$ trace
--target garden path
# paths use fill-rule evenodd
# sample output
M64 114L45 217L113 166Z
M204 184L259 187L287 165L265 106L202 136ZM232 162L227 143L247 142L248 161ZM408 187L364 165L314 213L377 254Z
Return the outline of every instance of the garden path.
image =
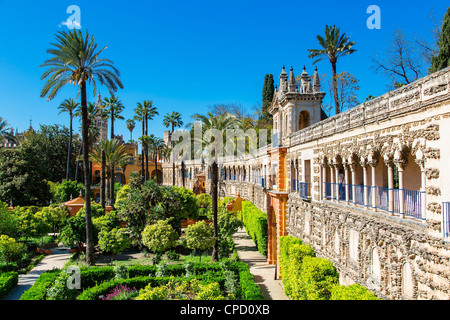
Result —
M269 265L266 260L266 257L259 253L257 248L250 236L248 236L245 229L241 228L238 232L233 235L233 240L240 260L248 264L250 268L250 272L254 275L255 282L259 285L265 299L268 300L290 300L284 293L281 280L275 280L275 272L276 268L275 265Z
M52 254L48 255L29 272L27 274L23 274L19 275L18 284L9 294L1 300L19 300L23 293L27 290L34 284L41 274L46 271L51 270L55 268L61 269L69 259L72 255L68 249L63 247L60 247L52 249Z

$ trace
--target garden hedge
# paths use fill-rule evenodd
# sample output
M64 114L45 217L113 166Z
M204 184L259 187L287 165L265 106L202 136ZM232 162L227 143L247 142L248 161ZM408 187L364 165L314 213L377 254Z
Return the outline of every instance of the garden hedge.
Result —
M222 290L225 288L226 277L223 272L223 266L219 263L192 263L192 270L193 276L185 278L186 271L184 265L180 264L172 265L167 265L167 274L171 277L154 277L158 267L154 265L143 265L129 266L127 270L129 278L123 279L115 279L114 267L110 266L86 267L80 268L81 287L82 291L77 298L79 300L96 300L102 295L106 296L112 289L119 285L126 285L131 288L142 289L150 283L154 286L161 285L167 283L168 279L178 279L182 281L189 279L197 278L201 283L206 284L213 282L218 282ZM258 285L254 283L253 275L250 273L249 268L245 263L238 261L233 261L227 268L235 273L238 277L241 290L242 299L247 300L262 300L263 298ZM47 300L47 289L53 285L60 273L60 269L43 273L33 286L22 295L21 300Z
M359 285L343 286L339 284L339 277L338 273L333 265L329 260L316 257L314 251L310 246L303 244L301 239L291 236L284 236L280 238L280 254L279 258L281 270L281 275L285 293L289 297L294 300L372 300L377 299L375 295L367 289Z
M18 281L18 273L16 272L6 272L4 273L0 273L0 298L4 297L5 296L17 285Z
M252 238L256 245L260 253L267 257L268 234L267 227L267 215L262 211L258 209L255 205L248 201L242 201L242 212L243 222L247 231L248 235Z
M61 270L57 269L53 269L42 273L32 287L24 292L19 300L46 300L47 289L52 286L54 282L59 275Z

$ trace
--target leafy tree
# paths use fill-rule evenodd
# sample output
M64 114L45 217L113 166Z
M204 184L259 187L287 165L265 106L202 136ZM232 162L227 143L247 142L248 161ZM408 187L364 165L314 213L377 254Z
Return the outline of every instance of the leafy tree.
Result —
M40 211L35 214L35 216L43 221L45 221L45 223L49 225L49 232L53 232L53 233L57 232L59 228L59 224L66 218L67 218L69 213L68 212L66 207L52 206L48 206L50 207L43 207Z
M430 73L436 72L450 66L450 7L449 7L444 17L442 27L438 44L439 51L438 55L433 58L431 62Z
M112 211L108 212L104 215L97 217L93 219L93 223L97 230L103 231L104 230L111 231L112 229L120 227L120 220L116 211Z
M207 225L204 221L200 221L192 225L188 226L186 230L186 244L188 248L201 251L207 250L213 247L217 239L214 236L214 231L211 225ZM200 263L201 261L201 253L200 255Z
M6 235L0 235L0 258L4 261L8 263L14 262L18 260L22 257L23 253L25 253L26 249L24 244L20 242L18 242L13 238L10 237Z
M68 180L64 180L60 183L55 185L54 189L52 190L53 196L53 200L57 203L61 203L69 201L71 199L73 199L80 195L84 197L84 191L83 184L76 181Z
M340 111L340 104L337 85L337 62L339 58L357 52L353 47L356 42L349 41L350 37L346 36L346 33L340 34L340 28L337 28L335 25L331 26L326 25L325 32L325 38L319 35L317 37L319 44L322 48L320 49L309 49L309 58L318 58L312 63L314 64L326 58L329 60L332 66L332 77L335 106L335 111L337 115Z
M111 265L113 262L113 256L121 253L130 246L130 241L123 228L115 228L111 230L105 230L107 229L102 230L99 234L99 245L100 249L106 252L111 253Z
M166 220L158 220L155 224L147 225L142 233L142 238L143 244L153 252L162 253L176 246L176 240L178 239L178 235L172 227L169 222L170 218Z
M8 206L7 207L6 203L0 201L0 234L5 235L7 235L11 237L16 238L20 235L20 232L18 218L14 213L13 211L9 211L7 210Z
M234 243L232 237L232 235L236 233L239 228L243 226L243 223L237 218L235 214L226 210L222 209L223 210L219 210L217 218L218 218L218 247L220 256L226 258L231 254L234 247Z
M119 78L120 74L111 61L98 56L107 48L105 47L97 52L97 45L93 36L90 37L86 30L85 38L80 30L74 30L67 33L63 31L57 33L56 37L57 43L52 44L53 48L46 51L53 56L44 62L41 67L48 67L41 77L42 80L48 78L41 92L41 97L47 96L47 100L53 99L62 87L68 84L78 85L81 98L82 120L83 155L85 190L86 195L90 193L89 142L89 126L87 110L87 84L93 84L94 88L94 96L96 92L97 81L106 86L111 94L123 86ZM86 262L89 266L95 264L91 210L91 204L90 197L86 197L86 242L87 246L86 257Z
M423 73L423 66L418 58L419 54L416 44L409 40L404 30L395 30L390 43L384 47L381 59L377 56L372 58L373 70L377 73L381 73L390 79L392 87L397 88L417 80Z

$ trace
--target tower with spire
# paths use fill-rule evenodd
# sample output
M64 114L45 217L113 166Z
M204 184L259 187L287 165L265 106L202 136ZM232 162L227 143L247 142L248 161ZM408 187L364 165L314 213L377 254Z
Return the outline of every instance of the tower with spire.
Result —
M296 78L294 74L294 70L291 65L289 76L286 72L284 65L279 78L280 79L279 88L275 87L274 98L269 111L273 116L273 125L274 131L278 136L279 145L284 145L291 134L303 129L326 118L327 117L322 108L322 104L325 94L321 89L320 79L317 67L315 69L313 76L309 76L305 66L304 67L300 77Z
M108 120L101 117L101 115L103 111L104 105L103 105L101 96L100 92L99 92L96 103L96 107L99 111L96 116L95 119L96 126L99 128L99 140L107 140L108 138Z

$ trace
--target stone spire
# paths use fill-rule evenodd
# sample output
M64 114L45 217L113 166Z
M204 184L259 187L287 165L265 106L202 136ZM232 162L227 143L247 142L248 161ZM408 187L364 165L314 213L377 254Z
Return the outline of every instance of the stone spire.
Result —
M282 92L286 92L288 91L287 78L287 74L285 70L285 66L283 64L282 71L279 78L280 80L280 84L279 91Z
M320 79L318 72L318 69L316 65L315 70L313 77L313 92L316 93L321 92L321 88Z
M293 71L293 67L291 66L289 78L288 87L288 91L291 92L298 92L297 87L295 83L295 79Z

